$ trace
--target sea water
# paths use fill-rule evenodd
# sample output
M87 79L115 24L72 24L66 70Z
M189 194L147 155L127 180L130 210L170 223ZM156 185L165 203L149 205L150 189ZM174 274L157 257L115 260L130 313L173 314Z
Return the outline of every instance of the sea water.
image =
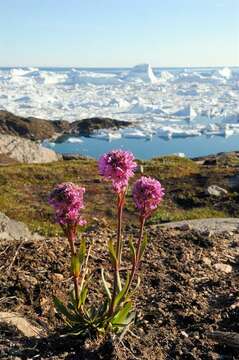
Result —
M225 152L239 150L239 135L231 136L227 138L219 136L209 137L203 135L198 137L178 138L167 140L154 136L153 136L151 140L137 139L128 139L124 138L110 142L105 140L85 137L81 137L82 142L78 143L57 143L52 146L50 143L44 145L60 153L71 153L80 154L98 159L101 154L113 149L123 149L132 151L137 159L149 159L163 155L183 153L190 158L221 152Z

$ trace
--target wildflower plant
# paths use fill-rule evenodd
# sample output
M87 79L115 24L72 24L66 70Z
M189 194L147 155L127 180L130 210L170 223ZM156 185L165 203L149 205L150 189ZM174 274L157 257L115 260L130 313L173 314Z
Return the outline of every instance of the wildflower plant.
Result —
M74 284L74 290L71 294L71 299L66 307L59 298L54 297L54 303L57 311L65 321L67 334L86 336L92 336L108 332L121 333L127 329L134 321L135 313L133 302L134 295L140 283L140 279L137 273L147 242L147 237L143 235L145 222L162 201L164 194L164 190L159 181L152 178L143 176L134 183L132 191L133 200L139 213L139 222L140 226L138 238L135 242L130 238L127 244L123 241L122 230L122 218L129 181L137 167L133 154L127 151L113 150L99 158L99 173L107 180L112 182L112 186L117 198L117 237L114 243L111 239L108 244L108 250L112 268L112 277L109 273L107 277L111 279L111 284L106 279L105 269L101 268L101 280L103 301L98 306L88 298L91 280L88 263L90 258L91 245L87 248L85 240L81 238L78 252L76 248L75 243L77 236L77 227L85 225L85 221L82 217L81 212L84 207L83 198L86 189L71 183L64 183L56 186L49 196L49 203L54 207L56 221L60 224L69 243L71 254L71 267ZM128 249L131 261L130 269L126 274L121 267L123 246Z

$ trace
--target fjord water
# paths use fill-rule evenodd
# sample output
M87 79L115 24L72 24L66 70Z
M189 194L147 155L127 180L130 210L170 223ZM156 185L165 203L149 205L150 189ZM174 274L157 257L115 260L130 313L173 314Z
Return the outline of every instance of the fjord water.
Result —
M120 148L132 151L137 159L150 159L158 156L179 153L184 153L186 156L191 158L220 152L224 152L239 150L239 135L234 135L227 138L220 136L208 137L203 135L198 137L178 138L167 140L154 136L151 140L122 138L111 142L104 140L92 138L81 137L82 142L68 143L69 142L61 143L54 143L52 148L52 143L45 143L45 146L51 148L60 153L77 153L98 159L101 154L110 150Z

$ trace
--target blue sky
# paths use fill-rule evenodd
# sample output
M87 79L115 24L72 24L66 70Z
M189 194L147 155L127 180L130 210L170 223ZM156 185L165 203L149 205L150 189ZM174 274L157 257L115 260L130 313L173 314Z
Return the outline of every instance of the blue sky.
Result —
M0 66L106 66L132 66L138 63L149 62L153 66L210 66L239 65L239 0L0 0Z

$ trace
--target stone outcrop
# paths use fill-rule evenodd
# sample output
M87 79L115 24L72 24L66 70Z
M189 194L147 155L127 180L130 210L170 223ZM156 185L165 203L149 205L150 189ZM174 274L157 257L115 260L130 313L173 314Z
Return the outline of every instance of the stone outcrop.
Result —
M61 159L61 155L58 154L52 150L45 148L33 141L25 139L18 137L6 135L0 135L0 154L5 154L8 158L16 160L17 162L26 163L47 163L55 161Z
M211 232L219 234L220 233L228 232L239 231L239 219L237 218L211 218L207 219L185 220L181 221L168 223L166 223L159 226L169 228L174 228L182 230L195 230L201 232Z
M88 136L95 131L102 129L118 129L122 127L126 127L131 125L131 123L126 121L112 119L110 118L105 118L95 117L93 118L85 119L71 123L71 134L78 135Z
M66 135L88 136L94 131L102 129L117 129L122 127L131 126L130 122L101 117L97 117L75 121L71 123L63 120L55 121L48 120L31 117L27 118L15 115L9 112L0 110L0 134L16 136L22 137L33 140L41 140L54 138L59 138L60 142Z
M70 124L66 121L51 121L32 117L26 118L19 116L17 116L9 112L5 111L0 111L0 134L4 134L23 137L28 139L35 140L42 140L54 137L56 134L60 134L64 132L68 132L70 128Z
M0 212L0 240L14 240L29 239L31 235L31 234L28 228L24 223L13 220L9 218L4 214Z

